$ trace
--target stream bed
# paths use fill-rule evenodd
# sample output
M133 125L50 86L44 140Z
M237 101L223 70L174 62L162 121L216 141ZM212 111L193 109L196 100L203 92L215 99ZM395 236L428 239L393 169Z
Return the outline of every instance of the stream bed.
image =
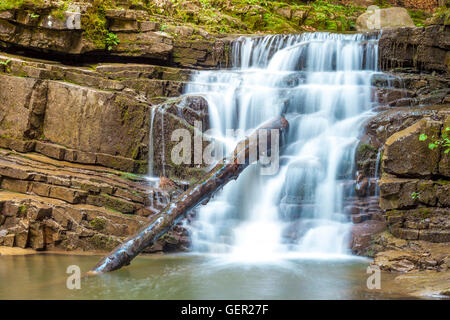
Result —
M394 282L395 274L381 273L381 289L368 290L366 280L371 275L366 273L369 261L361 258L346 258L333 260L285 259L271 263L238 263L203 255L180 254L174 255L155 255L141 256L135 259L132 265L112 273L81 279L81 289L67 289L66 282L69 275L65 272L70 265L78 265L82 273L86 272L99 260L100 256L94 255L72 255L45 253L28 255L0 256L0 300L9 299L167 299L391 299L404 299L410 297Z

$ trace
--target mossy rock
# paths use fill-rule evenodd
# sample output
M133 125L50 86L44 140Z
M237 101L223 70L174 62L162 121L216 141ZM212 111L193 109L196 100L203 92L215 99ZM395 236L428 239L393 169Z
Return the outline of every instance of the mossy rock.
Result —
M101 218L95 218L89 222L89 224L94 230L98 231L102 231L104 228L106 224L106 220L105 220Z

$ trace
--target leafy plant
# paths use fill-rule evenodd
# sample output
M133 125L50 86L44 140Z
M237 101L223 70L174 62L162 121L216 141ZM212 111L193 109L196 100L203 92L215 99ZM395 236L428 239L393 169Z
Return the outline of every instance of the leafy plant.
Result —
M419 198L420 194L416 192L412 192L414 193L411 193L411 199L415 200Z
M107 24L107 20L105 14L107 8L113 8L113 3L109 0L93 0L90 7L88 7L86 14L81 16L81 20L84 31L86 37L94 43L97 47L102 49L106 48L106 38L108 34Z
M444 147L445 148L444 153L447 154L450 152L450 127L446 127L444 132L441 137L441 138L434 141L431 141L428 145L429 150L433 150L440 146ZM420 133L419 140L421 141L425 141L429 138L426 134L422 133L421 135Z
M30 16L33 20L34 19L41 17L40 16L39 14L31 13Z
M0 66L3 66L5 68L6 72L10 72L11 70L9 66L9 65L11 61L11 59L7 59L6 61L0 61Z
M118 45L120 42L117 35L114 33L109 32L106 37L105 40L106 47L108 51L111 51L113 47Z

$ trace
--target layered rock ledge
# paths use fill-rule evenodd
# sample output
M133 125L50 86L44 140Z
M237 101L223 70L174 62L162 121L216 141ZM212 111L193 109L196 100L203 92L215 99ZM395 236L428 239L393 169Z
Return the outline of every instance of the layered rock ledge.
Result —
M53 159L33 153L24 154L0 149L0 245L25 248L30 247L37 250L59 249L70 250L109 250L128 236L136 232L153 214L164 207L177 193L176 188L165 191L159 188L151 187L143 178L99 166L79 165ZM148 251L162 250L167 241L163 240ZM172 240L172 245L181 246L178 242L173 243L173 237L179 240L175 231L167 238Z
M94 164L129 172L144 174L148 172L149 159L153 156L154 174L165 172L168 176L177 173L179 179L189 179L198 175L195 168L186 168L182 170L170 162L171 134L174 129L185 128L194 133L194 121L201 121L207 130L207 105L201 97L187 97L180 99L172 99L180 95L191 71L183 69L137 64L111 64L89 65L85 67L73 67L52 62L7 55L0 55L1 70L0 79L0 127L0 147L6 148L22 152L36 152L55 159L84 164ZM150 142L151 135L155 143ZM167 162L162 169L162 162Z

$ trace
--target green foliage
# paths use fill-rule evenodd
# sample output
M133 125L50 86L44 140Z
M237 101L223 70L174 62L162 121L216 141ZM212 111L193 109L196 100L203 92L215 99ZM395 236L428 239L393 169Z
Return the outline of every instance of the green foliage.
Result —
M24 204L25 205L21 205L19 208L19 213L22 215L24 215L26 212L28 208L28 206Z
M0 3L0 11L12 9L15 9L23 7L26 4L32 3L37 5L45 3L44 2L44 0L1 0Z
M416 192L412 192L414 193L411 193L411 199L415 200L419 198L420 194Z
M374 3L374 5L376 5L381 8L385 8L393 6L386 0L376 0Z
M123 178L134 181L140 180L143 178L140 175L128 172L118 172L119 175Z
M450 23L450 12L449 7L450 9L450 4L448 0L446 4L438 8L430 19L432 23L437 23L441 24L442 23L445 25L449 25Z
M35 19L40 17L40 15L39 14L31 13L30 16L30 18Z
M413 21L417 27L423 27L427 18L431 17L431 14L426 12L422 10L408 10L411 17Z
M106 224L106 221L104 219L100 218L95 218L90 221L89 224L94 230L99 231L103 230Z
M344 5L338 1L288 1L282 2L259 0L196 0L190 1L191 5L187 8L184 0L172 0L164 6L153 10L160 15L167 16L168 21L174 24L178 22L189 23L199 26L212 33L234 32L241 33L251 33L259 31L278 33L291 33L305 30L310 31L318 30L341 31L354 30L356 19L365 9L348 4Z
M68 9L71 0L65 0L63 1L59 1L58 3L58 7L55 9L51 11L50 15L62 21L65 19L65 13Z
M432 150L433 150L440 146L444 148L444 153L447 154L450 152L450 127L446 127L444 133L440 136L442 137L433 141L432 141L428 144L428 148ZM421 133L419 137L419 141L424 141L428 140L429 137L425 134Z
M106 47L108 51L112 50L113 47L118 45L120 42L116 34L109 32L106 37L105 41Z
M6 61L0 61L0 66L4 67L6 72L11 72L10 66L9 66L11 62L11 59L7 59Z
M114 46L118 45L120 42L116 34L109 32L107 27L106 10L110 8L115 8L115 3L111 0L95 0L91 2L91 7L88 8L86 15L82 15L82 24L85 31L86 37L90 40L100 49L107 49L108 51L112 50Z

